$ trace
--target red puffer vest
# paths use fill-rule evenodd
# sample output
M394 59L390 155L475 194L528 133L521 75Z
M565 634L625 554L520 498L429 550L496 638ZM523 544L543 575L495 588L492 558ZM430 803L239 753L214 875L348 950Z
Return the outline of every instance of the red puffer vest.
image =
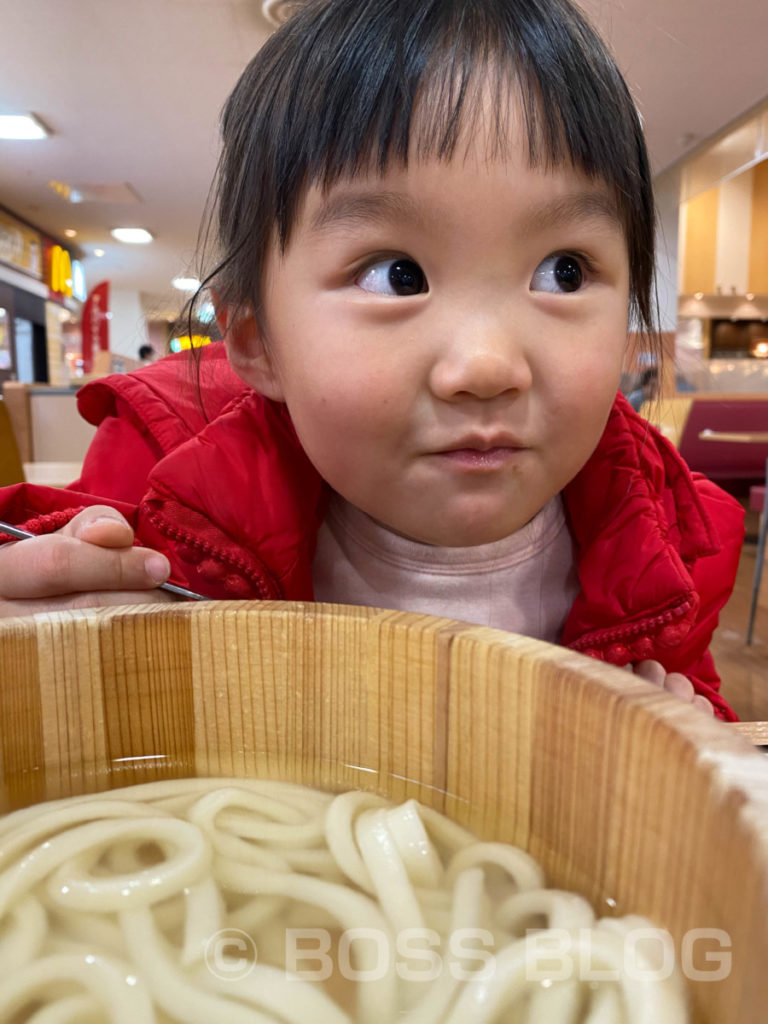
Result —
M328 490L301 449L285 407L266 400L244 385L229 367L221 344L203 350L198 379L188 354L168 358L128 375L116 375L85 385L77 395L81 415L99 428L86 458L81 479L66 490L18 485L0 490L0 517L43 533L57 528L88 504L107 503L119 509L133 525L142 543L166 553L173 567L172 579L214 598L312 599L311 564ZM717 692L719 682L708 647L720 610L732 591L743 535L743 511L736 501L705 478L690 472L670 443L639 418L619 394L596 452L564 491L566 513L575 544L581 588L565 625L563 645L618 665L654 657L670 671L685 673L725 720L736 717Z

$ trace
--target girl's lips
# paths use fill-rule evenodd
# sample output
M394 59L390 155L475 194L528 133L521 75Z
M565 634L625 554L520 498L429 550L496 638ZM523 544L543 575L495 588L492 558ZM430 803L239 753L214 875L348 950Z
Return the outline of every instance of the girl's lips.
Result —
M494 470L502 467L517 456L523 449L510 446L497 446L486 449L470 448L459 448L442 451L435 453L441 460L445 460L461 468L479 470Z

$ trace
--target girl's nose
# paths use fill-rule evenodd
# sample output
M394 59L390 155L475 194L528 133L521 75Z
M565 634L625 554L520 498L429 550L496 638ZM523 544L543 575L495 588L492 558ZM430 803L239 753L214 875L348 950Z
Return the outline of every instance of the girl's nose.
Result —
M446 340L433 364L430 375L430 387L435 396L445 401L452 401L466 397L489 400L507 392L523 392L530 388L532 380L531 367L517 329L500 318L482 317L470 325L465 318L458 319L444 336Z

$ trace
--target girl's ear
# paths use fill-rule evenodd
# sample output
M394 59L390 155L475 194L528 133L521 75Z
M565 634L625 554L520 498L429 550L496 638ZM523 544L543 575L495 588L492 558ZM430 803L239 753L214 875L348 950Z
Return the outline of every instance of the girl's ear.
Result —
M217 320L226 348L228 360L234 371L251 387L265 397L280 402L284 401L282 386L262 331L252 314L240 315L230 320L229 310L217 311Z

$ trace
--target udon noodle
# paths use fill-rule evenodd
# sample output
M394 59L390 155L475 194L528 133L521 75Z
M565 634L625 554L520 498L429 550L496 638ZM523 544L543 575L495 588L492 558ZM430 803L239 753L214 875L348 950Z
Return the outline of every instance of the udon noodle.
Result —
M597 919L589 904L574 894L546 888L541 867L525 852L508 845L480 841L444 816L411 800L397 806L364 791L334 795L287 783L253 780L195 779L155 783L35 806L0 819L0 1023L5 1024L164 1024L471 1024L681 1024L689 1019L680 975L661 971L638 941L626 955L632 931L647 935L648 922L636 918Z

